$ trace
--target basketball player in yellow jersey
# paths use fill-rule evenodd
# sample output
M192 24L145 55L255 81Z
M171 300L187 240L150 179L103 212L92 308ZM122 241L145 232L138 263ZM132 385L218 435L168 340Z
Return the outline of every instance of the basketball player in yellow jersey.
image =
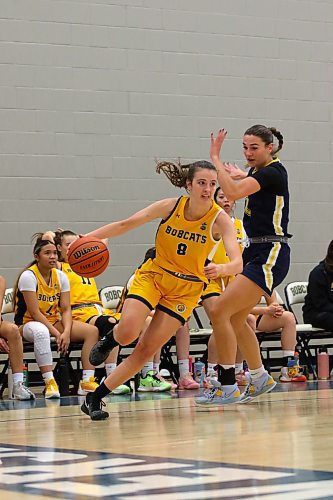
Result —
M45 398L59 398L60 394L53 375L53 363L50 342L50 336L55 337L59 352L66 354L70 341L83 342L82 355L82 363L84 370L93 368L89 361L89 353L98 338L98 332L90 326L72 320L70 304L69 287L68 279L64 273L56 268L58 255L55 244L51 241L38 238L35 244L33 252L35 260L22 272L14 289L15 305L15 323L18 325L23 338L33 343L35 356L46 386L45 393Z
M143 209L125 220L111 223L88 234L102 239L118 236L158 218L162 219L156 234L156 258L147 260L137 271L124 305L120 322L109 335L109 349L100 349L99 343L91 350L90 361L94 364L99 364L108 353L111 348L118 344L127 345L137 339L151 310L155 308L155 314L145 334L134 350L99 387L94 393L89 393L81 409L94 420L108 419L108 413L102 410L102 399L114 388L137 373L148 359L163 345L190 316L200 297L204 287L208 282L207 274L211 265L206 262L222 236L230 261L223 268L223 275L232 275L242 270L242 260L233 225L228 215L212 200L217 185L217 175L215 167L210 162L201 161L185 166L168 163L158 164L158 171L162 170L175 186L186 188L190 196L160 200ZM233 397L240 398L239 390Z
M62 270L68 278L70 286L70 300L73 320L91 325L96 332L96 327L101 338L110 330L110 323L116 322L120 317L120 313L114 313L112 310L103 308L99 295L97 286L94 278L89 278L81 277L72 270L68 262L67 252L69 245L79 237L77 234L69 230L58 229L54 232L50 230L42 235L43 239L48 238L55 242L58 252L58 269ZM82 379L79 386L78 395L85 395L89 392L93 392L98 386L94 375L94 369L83 370ZM113 349L105 363L106 374L111 373L116 368L119 348L117 347ZM130 388L126 385L122 385L111 392L117 395L130 393Z
M35 395L23 383L23 345L21 336L17 326L3 319L0 312L0 353L4 353L8 354L10 365L12 372L12 376L13 386L12 393L8 396L13 399L24 400L28 400L35 399ZM0 275L0 310L2 313L3 306L11 304L10 292L6 294L6 283L4 278Z

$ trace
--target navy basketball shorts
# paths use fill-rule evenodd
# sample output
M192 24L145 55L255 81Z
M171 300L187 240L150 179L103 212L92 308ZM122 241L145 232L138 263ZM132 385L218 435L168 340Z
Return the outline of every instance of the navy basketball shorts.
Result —
M290 248L287 243L274 242L272 243L255 243L244 249L243 256L243 264L244 266L242 274L255 283L267 294L271 296L273 291L284 279L288 272L290 264Z

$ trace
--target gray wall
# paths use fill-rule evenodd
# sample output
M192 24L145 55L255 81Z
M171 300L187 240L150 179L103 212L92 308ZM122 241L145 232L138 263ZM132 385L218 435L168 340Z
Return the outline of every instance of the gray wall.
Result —
M0 0L0 146L1 216L0 270L10 285L21 268L31 259L30 237L34 232L59 226L85 232L109 221L125 217L156 199L180 194L164 178L154 173L154 157L190 159L208 158L209 132L223 126L229 131L223 158L243 164L241 146L242 133L249 125L259 122L279 128L285 136L285 147L281 156L290 173L291 204L292 264L288 280L307 279L308 271L324 254L328 243L333 237L332 199L333 75L333 0L226 1L216 0L109 0ZM111 266L98 280L99 285L123 283L154 239L156 223L111 241Z

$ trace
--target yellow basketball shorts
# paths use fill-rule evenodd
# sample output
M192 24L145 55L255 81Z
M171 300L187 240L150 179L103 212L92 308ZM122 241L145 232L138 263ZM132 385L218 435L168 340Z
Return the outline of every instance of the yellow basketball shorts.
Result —
M121 315L120 313L116 313L110 309L106 309L96 304L95 306L91 306L72 309L72 316L73 320L75 320L88 323L90 319L95 316L99 316L104 315L113 317L117 320L119 320Z
M213 279L215 280L210 280L209 284L207 286L204 290L201 296L201 302L210 297L215 296L220 296L223 290L222 286L221 279Z
M197 305L204 286L204 282L194 282L179 278L169 274L149 260L135 272L135 276L126 298L134 298L146 304L149 309L158 309L177 319L183 324L188 320L191 315L193 310Z
M201 302L206 299L213 296L217 296L221 295L227 286L234 278L234 276L224 276L224 277L211 280L205 289L201 297Z

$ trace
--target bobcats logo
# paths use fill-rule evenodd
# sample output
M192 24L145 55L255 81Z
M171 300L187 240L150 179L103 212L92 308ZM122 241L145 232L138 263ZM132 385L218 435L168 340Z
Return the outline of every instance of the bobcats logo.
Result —
M203 231L207 229L207 223L203 223L200 227L201 230Z
M177 312L181 313L181 314L185 312L186 308L187 307L183 304L177 304L176 308Z

